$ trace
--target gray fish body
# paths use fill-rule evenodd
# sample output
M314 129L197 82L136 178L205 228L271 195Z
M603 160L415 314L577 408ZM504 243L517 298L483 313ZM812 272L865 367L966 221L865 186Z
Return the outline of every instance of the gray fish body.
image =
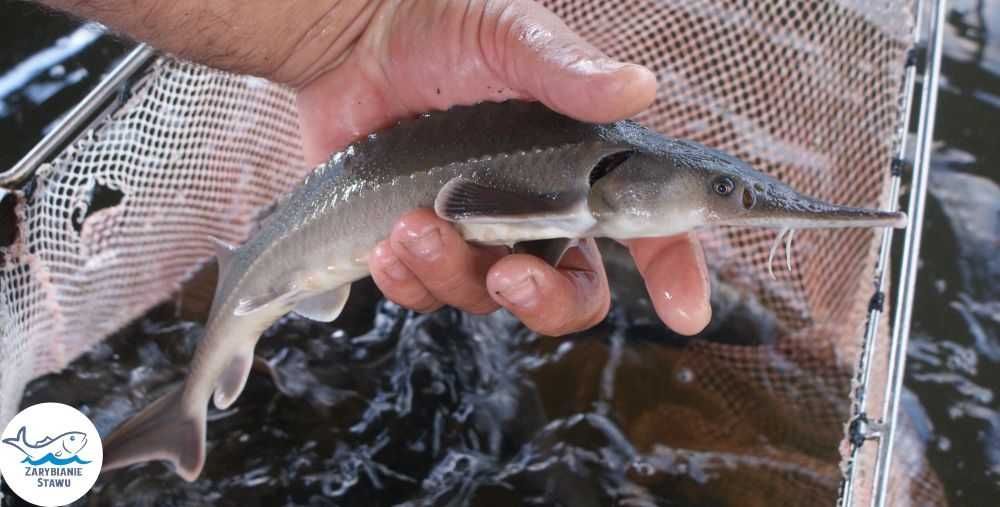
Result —
M351 145L313 172L297 190L293 192L246 243L234 252L233 260L239 264L232 278L222 281L221 297L228 298L238 284L249 290L276 285L309 265L308 271L336 265L342 282L353 281L368 275L363 258L378 241L385 238L402 213L421 207L431 207L444 184L461 175L471 180L531 192L586 192L591 159L596 162L603 153L623 149L622 133L616 127L578 123L529 103L508 103L456 109L445 114L425 115ZM515 242L529 237L497 238L494 243ZM472 236L486 234L470 225ZM528 227L525 234L541 236ZM471 137L468 132L481 132Z
M590 169L604 154L628 149L627 137L635 124L597 125L576 122L533 103L515 102L454 109L445 114L425 115L355 143L312 172L244 244L232 252L221 275L202 348L198 351L195 367L214 361L222 348L231 348L236 335L246 336L250 351L257 340L261 320L272 321L291 310L295 301L311 293L327 291L368 276L367 255L377 242L388 236L395 221L408 210L431 207L443 186L458 176L484 184L534 193L578 194L582 204L586 197ZM523 226L458 225L467 238L485 243L510 244L518 241L566 236L579 237L591 226L585 220L581 229L543 230L533 223ZM239 317L234 315L243 298L274 293L297 281L311 286L297 297L267 311ZM219 374L220 367L191 371L206 380L192 379L188 388L202 391L216 387L209 380ZM483 136L469 136L469 132L481 132ZM247 328L234 333L236 326Z
M184 479L196 479L204 462L205 414L210 397L220 409L229 406L242 390L252 364L254 347L264 329L291 309L317 320L333 320L344 304L351 283L368 275L367 256L377 242L388 236L399 216L413 209L433 207L439 215L455 224L466 239L492 245L600 236L621 239L672 234L714 224L785 226L793 221L796 227L862 225L898 225L899 215L839 207L806 198L730 156L694 143L666 138L629 121L597 126L572 120L535 103L511 102L458 108L410 120L351 145L311 173L243 245L230 251L220 250L220 276L206 330L183 388L158 400L105 439L105 469L153 459L170 460ZM810 222L809 213L821 217Z

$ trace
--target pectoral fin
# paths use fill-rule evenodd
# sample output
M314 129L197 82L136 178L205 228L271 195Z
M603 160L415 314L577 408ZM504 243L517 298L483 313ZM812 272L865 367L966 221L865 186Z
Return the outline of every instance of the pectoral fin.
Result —
M295 313L312 320L322 322L330 322L336 319L339 315L344 307L349 297L350 291L350 284L345 284L330 291L321 293L310 297L297 304L294 309Z
M434 205L435 212L444 219L455 222L472 223L498 223L539 219L557 219L578 214L585 194L573 191L545 193L535 193L485 185L463 177L456 177L444 185L437 195Z
M565 238L558 238L554 239L549 239L519 242L514 245L514 252L533 255L541 258L551 265L556 266L565 254L567 250L575 245L576 240Z

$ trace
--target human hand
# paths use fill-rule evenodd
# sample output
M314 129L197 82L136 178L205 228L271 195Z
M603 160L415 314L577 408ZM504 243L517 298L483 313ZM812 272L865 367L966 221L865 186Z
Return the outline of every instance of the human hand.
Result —
M314 66L324 71L291 81L300 83L298 103L307 162L318 163L360 136L418 113L487 100L535 99L562 113L585 121L606 122L628 117L646 108L655 96L655 77L645 68L612 61L567 28L555 15L533 2L516 0L488 1L415 0L381 2L364 27L352 29L356 39L339 53L326 56L336 63ZM569 252L557 269L529 255L508 255L502 250L467 244L450 224L436 216L431 210L417 210L402 217L388 238L376 247L369 262L373 278L389 299L418 311L429 311L446 304L474 313L489 313L503 305L531 328L543 334L560 335L588 328L603 319L609 308L609 287L600 258L592 240ZM627 244L645 281L658 315L669 327L682 334L695 334L706 326L710 317L708 277L700 246L692 236L633 240Z

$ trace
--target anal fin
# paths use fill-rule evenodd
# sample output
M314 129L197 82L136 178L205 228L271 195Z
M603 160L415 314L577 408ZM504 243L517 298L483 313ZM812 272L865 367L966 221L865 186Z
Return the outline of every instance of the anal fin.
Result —
M189 482L195 480L201 472L205 458L206 406L185 406L182 385L154 402L136 415L122 424L103 440L103 471L120 468L133 464L156 460L166 460L174 465L176 473Z
M244 352L238 350L231 358L222 373L217 379L213 396L213 404L220 409L226 409L238 398L245 386L253 364L254 355L252 348Z
M296 305L294 309L295 313L312 320L322 322L331 322L337 318L345 306L350 294L350 284L346 284L329 291L312 296L303 300Z

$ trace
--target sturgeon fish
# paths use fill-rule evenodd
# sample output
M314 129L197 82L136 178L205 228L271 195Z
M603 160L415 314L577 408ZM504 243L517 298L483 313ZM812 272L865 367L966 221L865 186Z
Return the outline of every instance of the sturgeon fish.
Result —
M453 223L466 240L483 244L510 245L556 264L575 239L599 237L621 240L677 234L705 226L730 225L790 229L824 227L904 227L906 219L903 213L832 205L803 195L732 156L690 141L667 138L634 122L592 124L573 120L536 103L512 101L457 107L402 122L350 145L313 171L271 214L240 248L218 243L219 278L208 320L185 382L118 427L104 441L104 470L152 460L168 460L183 479L196 480L205 462L206 414L210 398L220 410L231 406L243 389L253 363L255 346L265 328L290 311L324 322L335 320L348 298L351 283L369 275L366 258L402 214L415 208L432 207L439 216Z

